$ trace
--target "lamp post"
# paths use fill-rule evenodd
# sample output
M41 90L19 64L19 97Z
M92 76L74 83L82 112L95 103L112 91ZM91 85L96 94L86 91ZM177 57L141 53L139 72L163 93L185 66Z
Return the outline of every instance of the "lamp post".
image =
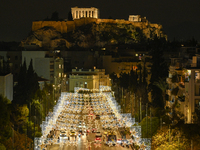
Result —
M13 123L13 127L12 130L13 128L12 136L13 140L12 144L13 150L14 150L14 125Z
M169 146L170 144L170 133L171 135L170 130L170 124L169 127Z
M146 129L147 139L148 137L148 103L146 103Z
M141 100L141 96L140 98L140 123L142 120L142 111Z

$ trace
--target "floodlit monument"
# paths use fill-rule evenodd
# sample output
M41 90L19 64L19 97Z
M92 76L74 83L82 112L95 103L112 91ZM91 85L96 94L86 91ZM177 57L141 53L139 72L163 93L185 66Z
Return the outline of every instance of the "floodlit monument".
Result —
M94 7L88 8L84 8L72 7L71 10L72 15L73 19L88 18L99 18L99 11L98 9Z
M129 15L129 17L128 21L135 22L143 22L147 21L146 18L147 17L142 17L139 15Z

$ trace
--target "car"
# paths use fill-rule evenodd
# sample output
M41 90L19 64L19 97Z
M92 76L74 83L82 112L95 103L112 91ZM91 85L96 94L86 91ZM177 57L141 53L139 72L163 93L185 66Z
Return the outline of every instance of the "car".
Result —
M70 132L70 136L76 136L76 132L72 130Z
M60 131L60 137L66 137L67 135L65 131Z
M95 142L97 143L101 142L101 136L97 135L95 137Z
M96 136L102 137L102 136L101 132L97 131L96 134Z
M99 120L100 119L100 115L96 115L96 119Z
M84 135L84 132L81 130L79 130L79 134Z
M94 133L98 130L94 128L93 130L92 128L92 133Z

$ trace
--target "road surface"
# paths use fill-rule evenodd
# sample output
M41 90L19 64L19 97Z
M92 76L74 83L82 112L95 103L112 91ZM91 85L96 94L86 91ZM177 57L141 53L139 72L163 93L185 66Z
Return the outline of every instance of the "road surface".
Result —
M95 133L89 133L89 134L86 138L86 134L82 135L81 137L77 137L76 140L78 141L78 145L77 146L64 144L63 146L58 145L60 144L49 145L47 146L47 150L131 150L130 146L128 149L127 147L125 148L121 146L114 146L108 147L110 146L103 144L105 143L101 143L101 144L97 146L94 142L95 137ZM88 141L93 141L91 144L91 147L86 147L86 144L84 144ZM73 139L71 136L70 141L75 141L75 140L74 136Z

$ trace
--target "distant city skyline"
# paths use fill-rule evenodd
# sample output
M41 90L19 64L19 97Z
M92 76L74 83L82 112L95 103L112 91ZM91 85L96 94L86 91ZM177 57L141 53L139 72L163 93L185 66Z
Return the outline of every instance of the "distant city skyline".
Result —
M200 4L200 0L178 0L174 1L170 0L166 1L160 0L147 1L143 0L138 1L130 0L123 1L121 0L116 0L113 4L113 1L109 0L103 0L99 1L95 0L81 1L76 0L70 1L42 0L44 1L34 0L22 0L18 1L8 0L4 0L0 2L0 21L1 19L0 28L0 41L20 41L27 37L31 29L32 21L45 19L48 16L50 19L52 13L56 11L59 13L59 18L66 19L71 8L76 6L81 7L97 7L100 11L100 18L105 19L111 17L114 19L123 19L128 20L128 15L140 15L147 18L151 23L158 23L163 25L163 29L168 36L169 40L175 39L180 40L185 40L190 39L193 37L199 41L200 41L200 16L199 18L200 10L199 8Z

